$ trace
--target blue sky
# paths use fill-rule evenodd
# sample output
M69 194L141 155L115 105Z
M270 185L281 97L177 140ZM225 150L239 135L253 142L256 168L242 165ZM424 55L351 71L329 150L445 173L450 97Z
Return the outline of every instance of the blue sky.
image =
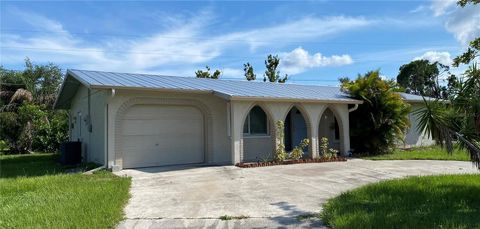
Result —
M336 85L340 76L355 77L370 70L380 69L383 76L390 79L397 75L399 66L419 58L450 64L452 58L464 50L469 40L480 35L480 6L471 6L461 10L452 0L437 1L369 1L235 2L156 2L152 1L142 2L1 2L1 35L0 40L1 66L11 69L23 69L23 59L28 56L35 63L53 62L65 69L69 68L140 73L153 73L184 76L194 76L194 71L208 65L213 69L221 69L225 79L243 79L243 63L251 62L259 79L263 79L264 60L268 54L277 54L281 57L280 71L290 75L290 82L303 84Z

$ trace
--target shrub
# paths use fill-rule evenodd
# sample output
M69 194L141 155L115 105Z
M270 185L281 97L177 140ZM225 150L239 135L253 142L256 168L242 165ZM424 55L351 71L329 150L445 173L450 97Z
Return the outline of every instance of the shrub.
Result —
M276 122L276 137L277 145L275 153L275 160L281 162L286 160L288 155L285 149L284 140L284 122L280 120Z
M309 139L303 139L298 146L295 146L291 153L290 152L289 158L294 160L298 160L298 159L302 158L303 154L303 150L309 145Z
M68 136L68 118L66 112L62 111L58 112L53 111L49 112L41 106L32 104L23 104L18 109L17 113L9 112L4 112L0 113L0 138L7 140L11 153L24 153L32 150L39 151L54 151L58 150L61 142L67 140Z
M355 111L351 113L350 118L351 142L355 153L360 153L381 154L391 152L394 148L396 142L401 141L409 125L408 115L410 111L410 106L402 100L399 94L395 92L395 88L388 82L381 79L378 71L373 71L360 76L354 81L344 79L342 82L342 89L352 97L359 100L363 100L364 103Z
M23 129L23 125L19 122L17 114L13 112L0 112L0 138L5 141L9 149L10 153L15 153L24 151L21 146L19 141L21 133Z
M329 148L329 141L327 137L322 137L320 141L320 150L321 154L320 156L325 158L329 158L336 157L338 153L338 150L332 149L334 148Z

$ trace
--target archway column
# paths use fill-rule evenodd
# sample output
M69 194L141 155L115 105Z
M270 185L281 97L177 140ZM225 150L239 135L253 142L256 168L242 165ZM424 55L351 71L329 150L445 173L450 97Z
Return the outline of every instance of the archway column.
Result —
M304 104L304 108L310 120L311 129L310 132L310 141L309 150L311 153L312 158L316 158L320 157L319 146L319 137L318 128L320 120L321 114L326 110L327 106L328 105L318 104Z
M340 120L336 120L339 121L339 128L341 129L340 133L341 143L340 153L344 156L347 156L349 151L350 151L350 140L349 121L349 117L348 104L336 104L332 106L334 114L338 116L339 116Z
M242 159L243 145L243 123L249 109L253 103L248 101L231 101L229 107L230 105L230 128L231 150L231 161L233 165L241 162L243 158Z
M274 152L278 151L278 146L280 142L284 140L282 139L278 139L277 136L277 130L276 125L278 121L285 121L285 116L286 118L287 114L292 106L292 103L288 103L278 102L276 103L266 103L265 106L270 112L272 116L273 122L274 127L271 129L275 131L273 131L272 136L274 139Z

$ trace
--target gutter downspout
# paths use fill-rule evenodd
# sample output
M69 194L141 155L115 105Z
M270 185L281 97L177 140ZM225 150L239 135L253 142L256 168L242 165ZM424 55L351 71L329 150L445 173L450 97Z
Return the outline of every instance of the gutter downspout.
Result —
M108 169L109 167L109 133L109 102L115 97L116 93L115 89L113 88L111 88L111 93L110 98L108 98L106 99L105 110L105 144L105 161L103 167Z
M349 113L354 111L358 109L359 105L360 104L354 104L354 107L349 109L348 111Z
M96 168L92 169L88 171L83 172L83 174L91 175L92 174L97 171L101 170L105 168L105 165L101 165L103 166L100 166Z
M230 139L231 137L231 104L229 100L227 103L227 135Z
M86 119L88 135L89 143L87 148L86 149L85 160L87 161L91 159L89 157L91 145L91 135L92 131L91 118L91 89L89 88L87 92L88 93L87 104L87 115Z

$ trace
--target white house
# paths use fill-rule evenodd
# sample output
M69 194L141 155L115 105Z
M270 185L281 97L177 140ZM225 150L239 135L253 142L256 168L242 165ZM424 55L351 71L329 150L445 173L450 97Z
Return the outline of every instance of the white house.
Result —
M311 142L305 155L311 157L319 157L319 139L324 136L329 137L331 146L346 154L350 149L349 126L349 112L363 102L348 97L336 87L206 79L154 75L119 73L78 70L68 70L55 105L55 109L67 109L69 113L71 140L83 142L83 155L86 160L103 164L114 170L128 168L184 164L234 164L245 161L258 161L272 156L276 146L275 124L279 119L285 122L284 141L288 151L304 138L308 138Z
M70 127L70 140L83 142L83 156L85 160L102 164L114 169L183 164L234 164L247 161L261 161L272 157L276 147L275 124L279 119L285 122L284 144L289 151L304 138L308 138L311 143L305 157L319 157L319 139L326 136L330 141L330 147L337 149L344 155L350 150L349 115L361 101L350 98L335 87L224 80L200 79L196 78L92 71L78 70L68 70L55 104L55 109L65 109L69 111ZM423 100L422 96L400 93L403 99L412 105L412 112L409 116L411 124L402 146L406 147L432 145L433 140L417 130L418 118L412 113L422 107Z

